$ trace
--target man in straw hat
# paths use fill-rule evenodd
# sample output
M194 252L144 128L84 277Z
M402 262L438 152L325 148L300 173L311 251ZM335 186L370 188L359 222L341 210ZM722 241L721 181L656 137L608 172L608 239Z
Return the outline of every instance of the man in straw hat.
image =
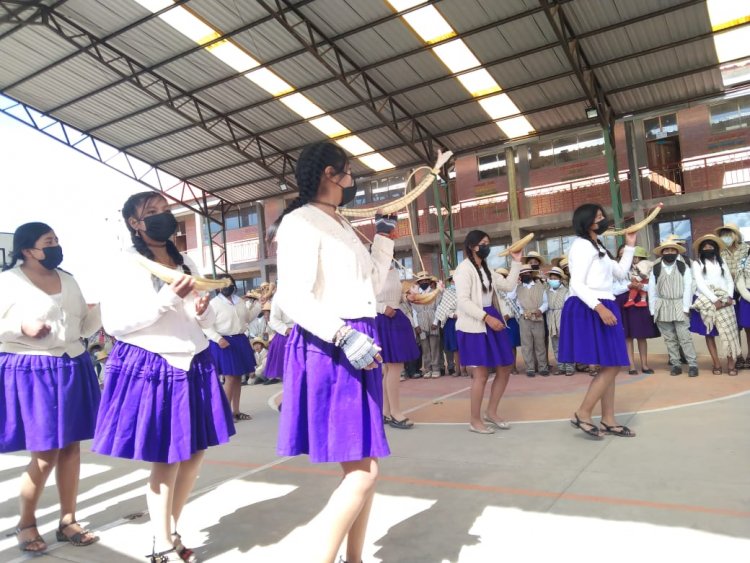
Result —
M695 347L689 331L688 315L692 301L692 278L691 271L685 263L679 260L679 256L684 255L686 251L685 247L671 239L667 239L652 251L659 259L653 266L648 283L648 300L650 311L664 339L668 353L672 377L682 374L680 348L688 364L688 375L693 378L699 374Z
M547 297L544 284L534 279L534 271L530 265L524 265L519 272L520 282L516 290L516 300L521 314L519 321L521 332L521 348L528 377L534 377L538 368L541 376L549 376L547 349L545 342L544 315L548 308Z
M522 263L529 266L533 270L537 272L541 270L541 266L546 265L546 260L539 252L535 251L529 251L522 259Z
M722 355L727 358L728 375L737 375L736 360L741 354L738 328L733 298L735 287L731 274L721 258L719 252L725 248L723 241L714 234L706 234L694 242L694 254L696 258L692 265L692 273L697 288L695 300L692 307L690 330L706 337L707 346L713 362L713 374L720 375L722 371L715 338L719 335Z
M560 363L558 359L558 351L560 324L561 315L564 304L568 297L569 289L562 283L566 277L562 269L558 266L553 266L547 273L548 280L547 285L546 294L548 305L548 309L546 313L547 323L551 343L557 365L555 375L560 375L564 373L567 376L574 376L575 368L572 363Z
M436 323L436 313L439 299L435 299L426 304L411 302L413 318L422 353L422 371L425 378L437 378L441 377L442 361L442 347L440 342L439 329ZM426 271L416 273L415 282L420 294L434 291L438 280Z
M258 337L251 339L251 345L253 349L256 365L254 372L249 375L249 377L252 381L251 385L263 383L265 379L265 371L267 356L268 342Z
M721 251L721 258L727 266L736 285L738 278L740 266L745 264L748 259L750 251L750 245L743 241L742 233L736 224L728 223L716 229L714 232L720 237L726 248ZM747 340L749 351L747 360L740 354L736 361L736 369L741 369L750 368L750 331L746 331ZM734 297L735 301L739 303L740 292L736 291ZM739 321L739 306L735 310Z

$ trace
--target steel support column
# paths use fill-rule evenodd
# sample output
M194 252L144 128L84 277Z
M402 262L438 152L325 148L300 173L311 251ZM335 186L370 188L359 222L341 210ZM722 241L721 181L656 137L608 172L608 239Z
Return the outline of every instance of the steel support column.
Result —
M513 146L505 148L505 154L506 168L508 183L508 198L509 212L511 223L511 238L515 241L521 239L519 223L520 218L518 200L518 191L517 172L515 160L515 150Z
M442 178L438 175L434 180L433 188L435 209L436 209L438 231L440 235L441 259L441 264L444 279L448 277L450 271L456 267L456 252L453 228L450 186L448 182L441 182ZM444 177L448 178L447 170L443 169ZM444 183L444 188L440 184Z
M623 221L623 212L621 195L618 174L618 169L615 150L610 140L613 136L612 130L606 129L603 131L605 154L609 177L611 203L613 211L613 218L617 227L622 227ZM618 245L622 243L622 237L618 237Z

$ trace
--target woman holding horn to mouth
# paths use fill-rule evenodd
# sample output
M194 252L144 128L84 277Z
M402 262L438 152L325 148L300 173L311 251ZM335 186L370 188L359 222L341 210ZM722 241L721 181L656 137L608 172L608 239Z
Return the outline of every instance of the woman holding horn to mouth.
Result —
M309 524L310 537L305 560L316 563L331 563L346 537L346 561L361 562L364 539L378 475L378 459L390 454L383 426L381 357L376 334L376 296L386 280L393 254L396 219L390 216L376 215L376 234L369 252L338 208L352 201L356 193L347 154L334 142L324 141L309 145L300 153L295 172L299 193L270 229L269 238L277 241L278 277L283 280L274 298L296 323L288 338L283 381L284 405L280 418L277 452L283 456L308 454L312 463L338 462L342 469L342 480L323 509ZM439 157L432 174L437 173L451 153ZM385 213L391 213L404 205L399 201L386 207ZM432 183L429 177L423 189Z

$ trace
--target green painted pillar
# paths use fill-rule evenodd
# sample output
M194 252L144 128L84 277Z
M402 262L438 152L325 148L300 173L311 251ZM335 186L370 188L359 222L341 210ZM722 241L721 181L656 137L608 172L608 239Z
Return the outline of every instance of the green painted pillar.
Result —
M518 189L517 172L515 160L515 151L513 147L506 147L505 152L506 170L508 182L508 196L509 212L511 224L511 237L514 242L521 238L519 225L520 217L518 201Z

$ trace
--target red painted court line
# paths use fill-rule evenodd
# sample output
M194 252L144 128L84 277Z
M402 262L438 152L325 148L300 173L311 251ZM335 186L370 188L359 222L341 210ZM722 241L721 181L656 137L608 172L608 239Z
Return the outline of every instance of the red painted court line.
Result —
M451 481L423 479L394 475L382 475L378 477L381 481L435 488L483 492L533 498L551 498L578 502L604 504L619 506L634 506L659 510L670 510L682 512L700 513L741 518L750 518L750 512L675 503L659 502L635 499L589 495L529 489L520 489L507 487L464 483ZM278 465L270 468L270 471L340 477L341 471L313 467L293 467ZM205 464L232 466L247 468L258 468L260 464L215 460L206 460Z

